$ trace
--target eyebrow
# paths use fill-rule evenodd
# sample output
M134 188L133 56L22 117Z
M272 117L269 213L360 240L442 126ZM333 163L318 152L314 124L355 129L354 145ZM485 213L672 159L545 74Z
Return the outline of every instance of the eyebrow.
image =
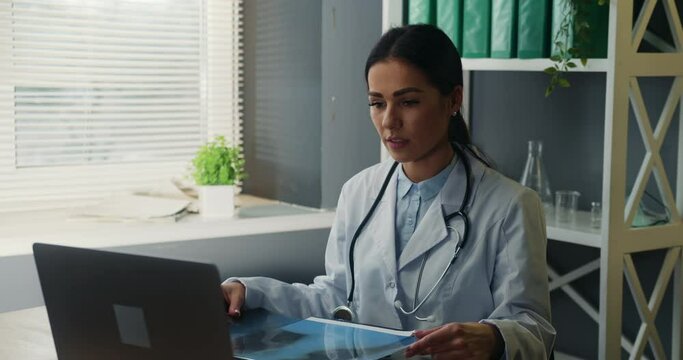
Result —
M420 92L418 93L424 92L420 89L415 87L408 87L395 91L393 94L394 97L400 96L411 92ZM379 97L383 97L382 93L377 92L373 92L371 91L367 93L370 96Z

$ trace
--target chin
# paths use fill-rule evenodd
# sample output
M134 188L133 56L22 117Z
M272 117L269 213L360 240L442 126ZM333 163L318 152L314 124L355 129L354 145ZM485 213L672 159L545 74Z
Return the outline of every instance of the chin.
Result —
M414 158L408 154L401 152L396 152L391 150L387 150L391 158L400 163L405 163L409 162L414 161Z
M396 161L402 163L412 162L418 160L420 156L416 151L416 149L410 145L403 148L397 149L393 149L385 143L385 148L388 154Z

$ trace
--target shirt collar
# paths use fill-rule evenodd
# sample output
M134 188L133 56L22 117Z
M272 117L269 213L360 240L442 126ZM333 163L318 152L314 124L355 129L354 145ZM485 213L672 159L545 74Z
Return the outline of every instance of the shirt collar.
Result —
M449 165L436 175L419 183L413 183L404 172L402 166L398 166L397 197L400 199L404 198L414 187L418 194L423 200L428 200L437 195L445 183L450 173L455 166L457 157L454 155Z

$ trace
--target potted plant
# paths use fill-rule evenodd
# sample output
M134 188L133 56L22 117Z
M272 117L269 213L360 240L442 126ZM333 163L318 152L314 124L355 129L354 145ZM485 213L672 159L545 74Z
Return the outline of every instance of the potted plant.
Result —
M224 136L216 136L213 141L209 141L199 149L192 162L194 168L193 175L196 184L199 188L200 214L207 217L231 217L234 212L234 203L235 185L245 178L244 159L241 148L237 146L232 147L227 145Z

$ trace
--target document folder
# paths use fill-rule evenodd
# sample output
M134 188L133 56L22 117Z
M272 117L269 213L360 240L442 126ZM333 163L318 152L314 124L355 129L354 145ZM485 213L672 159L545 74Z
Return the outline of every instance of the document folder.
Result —
M437 26L447 34L457 49L462 54L463 19L463 0L437 0Z
M548 57L549 52L550 12L550 0L519 0L518 11L518 45L517 50L519 58L543 58Z
M435 24L436 16L436 8L434 0L408 0L408 24Z
M492 0L491 33L491 58L513 58L517 56L516 52L517 48L517 0Z
M491 9L491 0L464 0L463 25L463 57L468 58L488 58L490 53Z

